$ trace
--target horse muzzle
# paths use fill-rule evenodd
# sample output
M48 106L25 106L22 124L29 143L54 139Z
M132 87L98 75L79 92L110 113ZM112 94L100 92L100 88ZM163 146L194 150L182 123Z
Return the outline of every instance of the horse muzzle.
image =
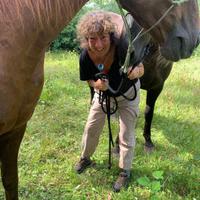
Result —
M161 54L168 60L176 62L177 61L181 59L189 58L192 54L195 48L199 45L200 41L200 33L198 32L193 32L189 34L183 30L179 29L178 31L172 32L163 45L161 45L160 51L161 49Z

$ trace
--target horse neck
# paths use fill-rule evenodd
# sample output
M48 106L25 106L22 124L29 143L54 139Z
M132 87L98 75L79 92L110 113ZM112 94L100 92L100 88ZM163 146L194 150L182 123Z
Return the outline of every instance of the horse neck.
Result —
M39 62L43 63L45 50L50 43L69 22L74 16L88 0L28 0L30 1L22 0L9 0L11 3L5 5L1 11L0 9L0 16L5 17L0 19L0 41L2 40L7 42L7 45L4 50L0 52L1 56L5 54L6 58L9 57L8 61L12 62L11 68L15 68L16 65L19 70L23 68L30 71L34 71L35 67L39 66ZM7 2L7 0L2 0L0 5ZM61 5L58 9L58 4L59 2ZM41 4L43 1L44 3L43 8Z
M29 0L28 3L24 2L25 5L20 5L18 13L21 13L21 16L18 16L18 24L16 24L15 30L20 31L23 36L22 41L25 40L31 42L33 41L34 46L36 42L39 48L46 47L59 33L70 21L81 8L88 0L55 0L57 1L49 0L39 0L37 1L33 0ZM16 0L14 1L20 1Z

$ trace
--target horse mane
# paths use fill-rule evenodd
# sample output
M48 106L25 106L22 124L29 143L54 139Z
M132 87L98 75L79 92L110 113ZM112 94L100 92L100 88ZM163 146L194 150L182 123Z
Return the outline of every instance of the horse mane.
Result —
M59 20L61 19L65 19L67 20L72 18L72 16L74 9L79 8L79 4L81 4L81 0L73 1L75 0L1 0L0 3L0 24L4 24L5 23L10 26L15 26L15 21L17 24L18 20L23 26L28 21L25 21L25 16L27 16L37 24L44 28L45 26L50 24L54 26L58 25ZM31 23L30 20L29 23ZM53 23L52 21L53 18Z

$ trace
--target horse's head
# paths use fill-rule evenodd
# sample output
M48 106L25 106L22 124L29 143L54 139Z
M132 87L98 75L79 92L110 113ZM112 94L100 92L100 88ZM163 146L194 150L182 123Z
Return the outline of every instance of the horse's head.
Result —
M186 58L190 57L193 51L198 45L200 41L200 25L198 4L196 0L184 0L184 2L179 4L173 4L171 0L119 0L121 5L128 11L129 11L139 24L146 29L148 29L159 21L160 18L164 15L163 19L150 31L150 33L155 41L156 40L160 45L162 54L167 60L177 61L182 58ZM168 13L166 11L172 6Z

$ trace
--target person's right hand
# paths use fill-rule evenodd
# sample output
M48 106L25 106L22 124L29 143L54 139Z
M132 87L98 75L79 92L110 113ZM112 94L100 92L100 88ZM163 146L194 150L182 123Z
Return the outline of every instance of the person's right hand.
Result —
M94 88L98 90L105 91L108 89L108 80L106 79L103 80L99 79L95 82L94 83Z

